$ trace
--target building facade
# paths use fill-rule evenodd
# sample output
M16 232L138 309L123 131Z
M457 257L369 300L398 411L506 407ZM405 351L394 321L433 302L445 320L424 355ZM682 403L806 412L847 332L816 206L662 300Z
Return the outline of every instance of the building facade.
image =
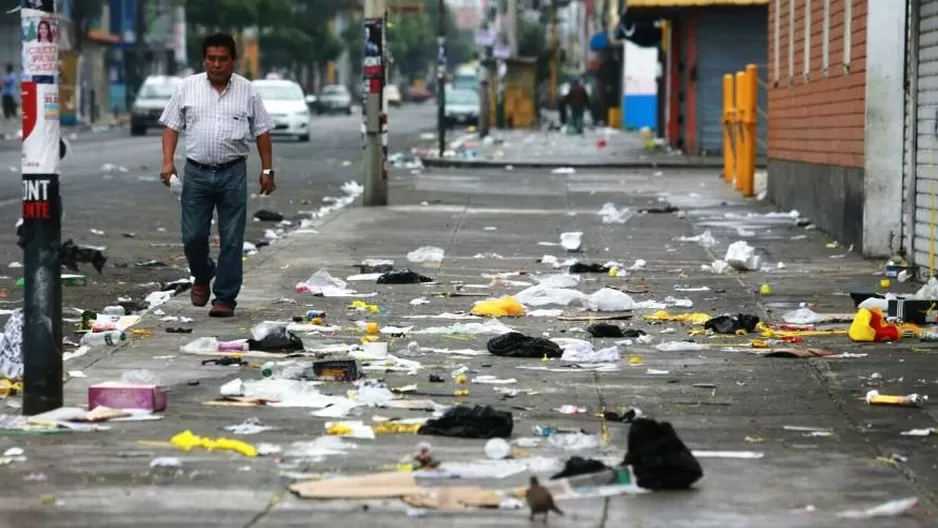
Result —
M867 65L867 0L771 0L769 8L768 41L768 144L769 198L783 209L795 209L808 215L818 226L846 243L860 247L862 240L864 204L865 148Z

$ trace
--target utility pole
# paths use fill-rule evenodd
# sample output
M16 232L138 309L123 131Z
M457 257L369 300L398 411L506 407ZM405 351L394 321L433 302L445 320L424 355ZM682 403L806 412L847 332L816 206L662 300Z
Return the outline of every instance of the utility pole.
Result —
M22 0L21 16L22 34L22 126L23 134L21 167L22 177L22 223L19 243L24 249L24 297L22 341L23 373L23 415L35 415L61 407L63 403L62 313L61 270L59 254L61 239L61 199L59 189L60 138L58 72L57 20L55 16L55 0L42 0L37 10L34 0Z
M363 85L363 111L364 127L362 168L364 189L363 202L364 206L386 206L388 202L387 126L387 108L384 99L384 88L387 80L386 23L386 0L365 0L363 27L364 48L362 69Z
M446 117L445 113L447 65L446 44L446 9L445 0L438 0L437 27L437 101L438 105L437 114L438 142L438 155L442 158L445 150L446 140Z

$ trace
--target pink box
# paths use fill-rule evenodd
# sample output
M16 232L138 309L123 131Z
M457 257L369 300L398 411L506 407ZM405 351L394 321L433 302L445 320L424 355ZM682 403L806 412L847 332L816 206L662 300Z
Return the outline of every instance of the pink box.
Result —
M167 404L166 394L159 386L151 385L138 385L115 382L106 382L91 386L88 390L88 406L89 410L102 406L114 409L142 409L157 412L165 411Z

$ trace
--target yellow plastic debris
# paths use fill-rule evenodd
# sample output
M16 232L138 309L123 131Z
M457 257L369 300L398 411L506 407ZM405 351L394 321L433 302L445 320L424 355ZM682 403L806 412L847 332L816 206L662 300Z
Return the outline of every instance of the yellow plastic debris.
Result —
M767 284L762 284L760 287L760 294L763 295L771 295L772 291L771 285Z
M489 299L477 302L471 310L471 314L476 316L491 317L517 317L524 316L526 312L526 308L518 300L511 296L504 296L498 299Z
M376 335L380 333L380 326L375 322L368 322L366 325L366 332L370 335Z
M380 312L380 307L375 304L371 304L364 301L359 300L355 300L350 304L348 308L354 310L362 311L366 311L376 314Z
M644 316L645 320L655 321L678 322L688 322L694 324L703 324L710 320L711 316L709 314L698 312L682 314L670 314L669 312L661 310Z
M643 359L640 356L632 355L629 358L629 364L632 366L641 366L645 363L643 363Z
M184 451L188 452L197 447L212 450L233 451L249 457L257 457L257 451L253 445L241 441L224 438L211 439L207 437L202 437L194 435L189 429L174 436L170 439L170 444Z
M384 422L382 423L372 425L372 428L375 434L416 434L422 425L422 424L401 423L393 422Z
M889 289L891 284L889 279L881 279L880 282L880 288L883 289Z
M340 422L334 423L327 428L326 433L327 435L338 436L348 436L353 434L354 430L349 426Z

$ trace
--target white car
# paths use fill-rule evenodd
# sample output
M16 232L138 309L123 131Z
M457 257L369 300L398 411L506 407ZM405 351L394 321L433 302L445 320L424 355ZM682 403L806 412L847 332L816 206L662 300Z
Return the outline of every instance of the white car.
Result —
M265 106L275 125L272 135L293 137L300 141L305 142L309 141L312 117L307 104L306 97L300 85L295 82L287 80L274 80L266 79L253 81L253 85L263 101Z
M158 121L178 86L182 83L183 79L179 77L167 76L149 76L145 80L138 93L131 110L131 122L130 131L132 136L142 136L146 134L148 128L162 128Z

